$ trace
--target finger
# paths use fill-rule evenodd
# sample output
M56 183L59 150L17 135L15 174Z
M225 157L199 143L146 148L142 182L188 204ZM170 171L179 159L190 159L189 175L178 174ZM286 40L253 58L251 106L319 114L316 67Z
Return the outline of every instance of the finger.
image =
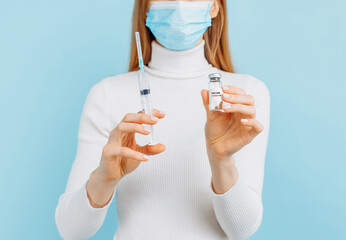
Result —
M150 155L155 155L160 153L164 151L165 151L166 148L165 145L158 143L159 144L151 145L148 144L144 146L140 146L140 150L139 151L145 154Z
M208 90L202 89L200 93L201 93L203 103L204 107L207 110L205 111L209 111L209 94Z
M108 142L113 144L116 145L121 145L121 142L124 135L125 134L133 133L133 134L137 132L138 133L146 135L150 134L150 130L149 126L143 125L142 124L125 122L121 121L110 133Z
M146 159L146 154L144 154L140 152L135 151L127 147L123 147L118 145L116 146L113 145L112 149L108 151L112 156L116 156L120 157L127 158L140 161L146 161L148 160L148 156Z
M241 119L241 123L244 125L251 127L252 127L252 130L255 135L256 135L263 131L264 127L263 128L263 124L261 124L258 120L254 119Z
M227 106L223 106L224 111L227 113L240 113L252 117L250 118L255 118L256 114L256 108L254 106L250 106L241 104L231 104L230 106L226 105Z
M163 111L161 111L156 109L152 109L152 113L154 116L160 118L158 119L163 119L161 118L165 117L166 113ZM143 113L143 110L139 110L141 111L138 111L138 113Z
M116 129L120 134L125 133L135 133L135 132L147 135L150 133L150 128L149 130L148 126L143 125L136 123L121 122L116 126Z
M222 86L222 88L224 93L237 94L246 94L246 91L244 89L238 88L232 85L226 85Z
M122 122L136 123L143 124L149 124L153 125L157 123L159 119L159 118L155 116L151 116L150 114L144 113L127 113L122 120Z
M222 95L222 100L226 102L233 103L249 105L254 105L254 97L252 95L244 94L239 95L233 94L229 94L225 93L223 94Z

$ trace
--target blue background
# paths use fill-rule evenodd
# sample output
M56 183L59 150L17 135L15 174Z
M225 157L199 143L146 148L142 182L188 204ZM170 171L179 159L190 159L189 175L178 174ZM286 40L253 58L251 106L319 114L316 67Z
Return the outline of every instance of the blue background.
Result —
M252 74L267 84L271 94L271 123L263 197L264 207L264 217L261 227L251 239L346 239L345 225L346 221L346 173L346 123L345 65L346 47L346 2L342 0L294 0L288 1L266 0L243 0L239 1L228 1L230 38L233 58L237 72ZM1 125L0 154L1 160L0 179L0 239L60 239L53 219L58 197L63 193L76 151L79 119L86 96L91 86L105 77L126 72L129 52L130 24L133 1L106 0L94 1L0 0L0 97ZM109 210L105 223L93 239L112 239L116 224L115 204Z

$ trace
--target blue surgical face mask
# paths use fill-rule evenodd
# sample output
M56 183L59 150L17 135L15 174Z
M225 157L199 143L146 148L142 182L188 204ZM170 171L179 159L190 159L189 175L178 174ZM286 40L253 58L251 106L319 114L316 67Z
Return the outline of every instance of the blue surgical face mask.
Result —
M194 47L207 29L211 24L210 9L213 1L200 1L196 2L176 1L154 1L149 4L151 5L147 14L146 25L151 31L159 43L169 49L178 51L190 49Z

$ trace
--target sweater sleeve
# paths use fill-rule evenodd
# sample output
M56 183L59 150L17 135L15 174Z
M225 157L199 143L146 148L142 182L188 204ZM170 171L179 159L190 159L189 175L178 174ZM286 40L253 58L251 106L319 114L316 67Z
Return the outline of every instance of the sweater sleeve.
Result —
M77 152L69 177L65 191L60 197L55 212L55 219L58 230L63 239L88 239L97 232L103 223L109 206L113 200L115 193L113 193L111 200L104 208L93 208L89 202L86 191L86 183L92 171L98 167L102 152L103 146L108 142L108 129L106 115L106 107L107 109L105 94L104 80L94 85L90 90L85 101L79 125Z
M236 153L234 155L239 176L237 181L233 187L223 194L216 194L210 185L212 195L214 210L218 221L221 227L224 231L229 239L246 239L256 232L260 225L262 220L263 209L262 200L262 191L264 172L264 166L268 139L270 120L270 98L269 91L265 84L257 79L249 75L250 79L250 83L248 94L255 96L256 115L256 119L262 123L264 127L263 131L259 134L248 144Z

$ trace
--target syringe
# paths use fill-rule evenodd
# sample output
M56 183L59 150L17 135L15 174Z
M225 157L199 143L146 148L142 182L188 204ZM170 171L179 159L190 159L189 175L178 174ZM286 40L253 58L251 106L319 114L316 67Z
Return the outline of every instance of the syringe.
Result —
M139 85L140 97L142 108L143 113L149 114L153 117L152 108L149 81L147 72L144 71L144 67L143 60L141 45L139 32L135 32L136 41L137 45L137 50L139 62L140 71L138 73L138 81ZM150 141L149 145L154 145L153 136L153 125L147 124L142 124L149 127L150 131L149 138L150 136Z

